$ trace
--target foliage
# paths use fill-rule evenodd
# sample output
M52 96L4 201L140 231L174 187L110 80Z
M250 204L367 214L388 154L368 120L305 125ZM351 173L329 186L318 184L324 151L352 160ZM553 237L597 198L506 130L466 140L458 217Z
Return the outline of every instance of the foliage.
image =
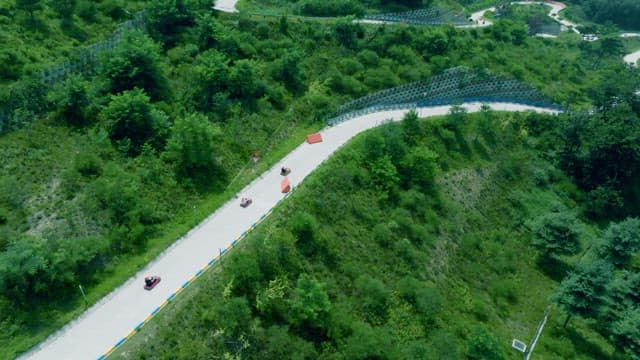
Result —
M632 255L640 250L640 219L636 218L628 218L622 222L610 224L602 237L603 242L599 250L603 257L608 259L613 264L618 267L625 267L629 265Z
M150 98L141 90L136 88L130 91L126 91L118 95L112 95L109 104L101 111L101 117L112 141L116 142L118 146L123 152L133 156L138 155L141 151L144 144L149 143L156 149L161 149L164 144L164 139L169 120L163 112L156 110L150 102Z
M612 277L612 269L610 265L602 260L597 260L591 263L581 264L561 282L557 293L553 296L553 300L557 302L566 311L567 315L565 322L565 327L572 315L577 315L583 317L595 317L604 301L606 286Z
M194 20L193 15L184 0L152 0L147 9L147 27L152 38L157 41L163 43L165 47L169 48L175 45L178 41L178 36L181 32L181 28L192 24Z
M366 313L368 318L385 318L386 316L390 294L389 290L385 288L384 284L380 280L364 275L357 278L355 282L355 287L359 294L362 301L362 306Z
M640 308L636 307L635 308L631 308L625 313L620 316L619 320L612 324L612 337L618 349L621 349L631 359L635 360L640 359Z
M219 127L211 124L205 116L195 114L191 114L175 122L172 127L163 156L175 166L177 179L191 179L200 186L221 184L224 179L224 170L217 159L219 152L222 132Z
M12 358L69 320L83 303L73 281L81 279L92 302L110 291L115 279L133 275L142 263L162 251L193 222L195 203L199 219L229 197L218 188L199 188L177 173L181 166L164 155L164 141L174 132L170 125L202 112L222 134L216 145L216 163L223 174L240 174L230 189L238 189L297 142L296 138L316 129L339 105L364 94L430 76L450 66L469 65L501 74L515 74L556 100L584 107L590 102L607 105L608 117L617 105L616 94L634 110L634 73L613 66L619 59L605 55L594 71L586 50L571 38L554 41L521 38L522 23L502 23L499 30L404 26L374 27L344 23L339 37L334 21L300 21L239 15L215 17L206 1L155 2L154 38L124 32L116 48L82 66L82 76L52 90L40 80L39 70L63 65L80 48L109 37L118 24L147 4L139 1L79 1L67 28L51 7L32 12L37 26L22 29L23 10L0 6L1 37L5 46L0 52L0 120L3 130L18 129L0 137L0 200L0 252L26 238L45 239L46 247L67 238L70 244L93 240L99 250L79 251L77 262L71 250L60 251L57 263L81 270L59 277L38 276L39 281L61 284L60 291L70 297L51 302L45 293L31 293L30 305L16 297L0 296L1 347ZM317 223L310 249L287 228L264 237L263 259L225 262L223 268L246 270L247 276L223 277L234 297L245 297L252 314L261 314L264 326L244 326L236 338L209 336L200 344L175 338L166 344L178 344L165 357L192 358L232 352L225 341L235 344L255 343L242 354L256 358L271 334L312 358L328 349L340 349L357 321L358 302L343 298L346 285L365 273L393 290L398 278L411 275L426 285L425 294L407 300L389 295L387 324L372 324L373 333L392 336L395 344L433 343L458 358L467 330L451 325L439 310L445 303L463 324L470 317L469 292L484 294L495 272L512 273L515 268L530 269L530 264L509 254L529 251L525 234L510 224L549 211L518 202L506 191L534 178L528 167L498 155L512 144L527 144L548 159L556 150L552 131L536 138L523 117L491 114L483 126L489 136L475 139L474 150L484 148L485 152L460 152L472 134L461 131L459 135L431 122L419 122L420 135L411 140L400 127L383 126L382 147L368 158L361 154L333 171L322 194L307 202L319 205L304 209ZM289 284L303 271L324 284L333 307L322 327L289 326L286 301L293 296ZM152 137L137 136L137 157L123 156L116 147L132 151L125 138L112 142L106 128L128 117L110 116L113 96L131 98L137 87L150 97L129 110L123 105L118 111L151 121ZM415 185L421 181L401 173L414 144L437 154L439 171L433 181L433 194ZM606 182L590 190L595 203L633 205L632 187ZM550 171L545 184L574 208L585 195L559 173ZM403 10L419 2L362 1L367 11ZM512 164L519 174L504 184L490 164ZM491 331L507 336L490 301L486 300ZM529 323L538 321L513 315L521 300L498 307L505 317ZM471 252L469 259L493 259L485 265L474 265L458 257L458 249ZM260 149L267 161L245 166L248 153ZM551 286L550 280L536 277L533 286L544 294ZM450 189L464 183L469 175L479 187L455 192ZM79 122L73 130L49 119ZM355 257L376 260L370 265L353 264ZM506 228L506 235L495 236L484 229ZM367 232L382 223L377 241ZM193 332L180 325L186 338L197 339ZM259 294L265 302L262 311L255 308ZM438 185L452 170L456 176ZM270 280L283 279L267 291ZM610 84L599 86L600 79L610 79ZM587 90L598 90L591 101ZM526 165L532 158L518 157Z
M114 49L103 54L103 61L102 74L109 82L108 91L115 94L136 88L142 89L154 100L165 99L170 95L166 77L160 63L160 47L146 35L138 31L126 31L119 45Z
M505 357L501 349L497 338L487 330L485 326L480 325L474 327L469 335L467 356L472 359L496 359L494 360L504 359Z
M313 326L322 323L322 318L330 311L331 303L324 288L324 284L309 277L307 274L303 273L298 278L296 287L294 290L294 295L290 302L291 311L290 320L293 325L298 325L305 324Z
M600 23L612 22L625 29L640 29L638 23L633 21L632 19L637 19L640 15L640 4L632 0L622 0L613 2L604 0L572 0L573 3L581 5L582 8L589 18Z
M535 236L533 244L543 250L543 256L546 257L558 255L570 255L575 254L580 251L580 245L577 219L574 213L566 211L554 212L543 215L531 222L530 226Z
M92 120L89 108L91 104L91 96L89 93L89 83L79 76L71 76L55 91L50 93L50 102L55 104L55 116L59 121L73 126L80 127L87 125Z

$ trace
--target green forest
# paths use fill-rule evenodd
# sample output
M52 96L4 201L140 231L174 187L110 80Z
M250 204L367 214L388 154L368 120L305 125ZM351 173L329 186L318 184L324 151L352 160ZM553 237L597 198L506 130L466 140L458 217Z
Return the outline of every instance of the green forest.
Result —
M551 304L551 323L536 351L546 358L640 358L640 241L639 234L640 123L639 70L623 65L622 53L638 44L612 35L590 44L567 32L554 39L529 37L531 17L541 16L536 9L513 11L490 27L462 29L451 26L370 25L354 22L352 16L439 6L459 12L487 1L241 1L239 14L219 13L205 0L96 1L0 0L0 37L5 45L0 52L0 358L10 359L36 345L113 290L300 143L307 133L323 128L340 105L374 92L436 75L461 64L480 74L496 74L531 85L555 103L568 107L568 113L556 117L531 114L502 114L488 110L472 115L458 108L445 118L422 120L411 114L402 124L389 124L360 136L318 170L235 250L115 355L124 358L210 358L224 354L237 358L397 358L500 359L518 355L508 346L512 336L528 340L546 307ZM575 0L576 13L591 21L634 29L620 14L637 11L635 4ZM263 156L257 164L249 160L255 150ZM271 16L275 14L301 14L309 17ZM88 304L77 289L83 285Z

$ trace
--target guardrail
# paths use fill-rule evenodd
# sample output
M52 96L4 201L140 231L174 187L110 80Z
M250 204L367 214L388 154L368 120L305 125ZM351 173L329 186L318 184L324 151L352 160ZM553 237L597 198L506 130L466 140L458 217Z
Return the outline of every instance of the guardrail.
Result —
M363 115L384 111L403 110L425 107L433 107L475 102L476 103L504 103L530 106L544 108L559 112L563 112L567 111L567 107L555 104L548 101L530 101L510 98L488 97L469 97L465 98L448 98L433 100L428 100L404 103L376 105L369 107L346 113L336 116L327 120L328 126L334 126L341 123Z
M289 192L284 195L281 199L246 230L229 244L226 248L219 250L219 254L215 255L192 276L186 281L153 310L125 336L117 341L103 354L96 359L100 360L104 360L114 352L117 348L121 346L138 332L156 315L170 303L185 289L192 284L208 270L218 262L222 260L222 258L226 253L239 244L239 242L247 237L249 233L268 217L281 202L288 197L295 191L296 187L293 186Z

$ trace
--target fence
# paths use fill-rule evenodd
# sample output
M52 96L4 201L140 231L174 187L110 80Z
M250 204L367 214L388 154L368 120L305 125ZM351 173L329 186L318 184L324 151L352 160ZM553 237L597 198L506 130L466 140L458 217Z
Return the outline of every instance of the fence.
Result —
M485 97L515 100L519 101L544 102L546 98L534 88L521 82L496 75L478 74L465 67L456 67L444 71L442 74L426 79L371 94L350 102L338 108L337 115L377 105L388 105L424 101L428 102L449 101L453 99L464 99Z
M98 43L93 44L76 52L66 61L43 70L39 74L36 81L40 82L41 88L35 90L45 92L54 85L62 81L69 75L75 73L82 73L86 74L94 71L98 65L98 57L100 53L115 48L120 42L125 31L131 29L141 29L146 31L146 24L145 13L142 11L135 14L133 19L118 25L117 29L110 38ZM0 134L29 122L36 116L42 114L45 109L37 106L35 101L30 101L33 97L34 84L18 82L14 85L10 92L10 96L3 105L0 101Z
M501 97L470 97L466 98L455 98L443 99L432 101L421 101L415 102L384 105L377 105L338 115L327 120L328 126L334 126L348 120L364 115L383 111L404 110L414 109L422 107L431 107L474 102L479 103L504 103L530 106L535 107L545 108L559 112L564 112L568 109L564 106L558 105L548 101L526 101L526 100Z
M134 19L125 22L119 25L117 29L110 38L98 43L93 44L79 51L68 60L62 63L41 71L41 79L47 85L52 85L65 79L67 75L74 73L87 73L93 71L97 63L96 61L99 54L105 51L115 48L120 42L123 34L126 30L135 29L141 29L146 31L146 23L144 10L135 14Z
M438 25L442 24L465 25L469 22L465 19L464 14L458 14L442 8L434 7L435 8L421 9L404 12L367 15L363 17L363 19L390 22L398 22L419 25Z

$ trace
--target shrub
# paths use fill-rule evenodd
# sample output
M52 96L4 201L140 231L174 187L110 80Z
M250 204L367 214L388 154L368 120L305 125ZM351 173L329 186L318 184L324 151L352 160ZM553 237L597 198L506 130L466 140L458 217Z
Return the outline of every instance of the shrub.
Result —
M380 280L371 277L367 275L363 275L355 280L355 286L360 296L362 307L371 319L376 319L385 318L387 314L387 310L389 303L390 292Z
M77 172L86 177L95 177L100 175L102 171L101 162L100 158L94 154L89 152L82 152L76 156L74 163L74 167Z
M500 360L505 358L498 339L483 325L478 325L472 328L467 344L468 347L467 354L471 359L484 360Z

